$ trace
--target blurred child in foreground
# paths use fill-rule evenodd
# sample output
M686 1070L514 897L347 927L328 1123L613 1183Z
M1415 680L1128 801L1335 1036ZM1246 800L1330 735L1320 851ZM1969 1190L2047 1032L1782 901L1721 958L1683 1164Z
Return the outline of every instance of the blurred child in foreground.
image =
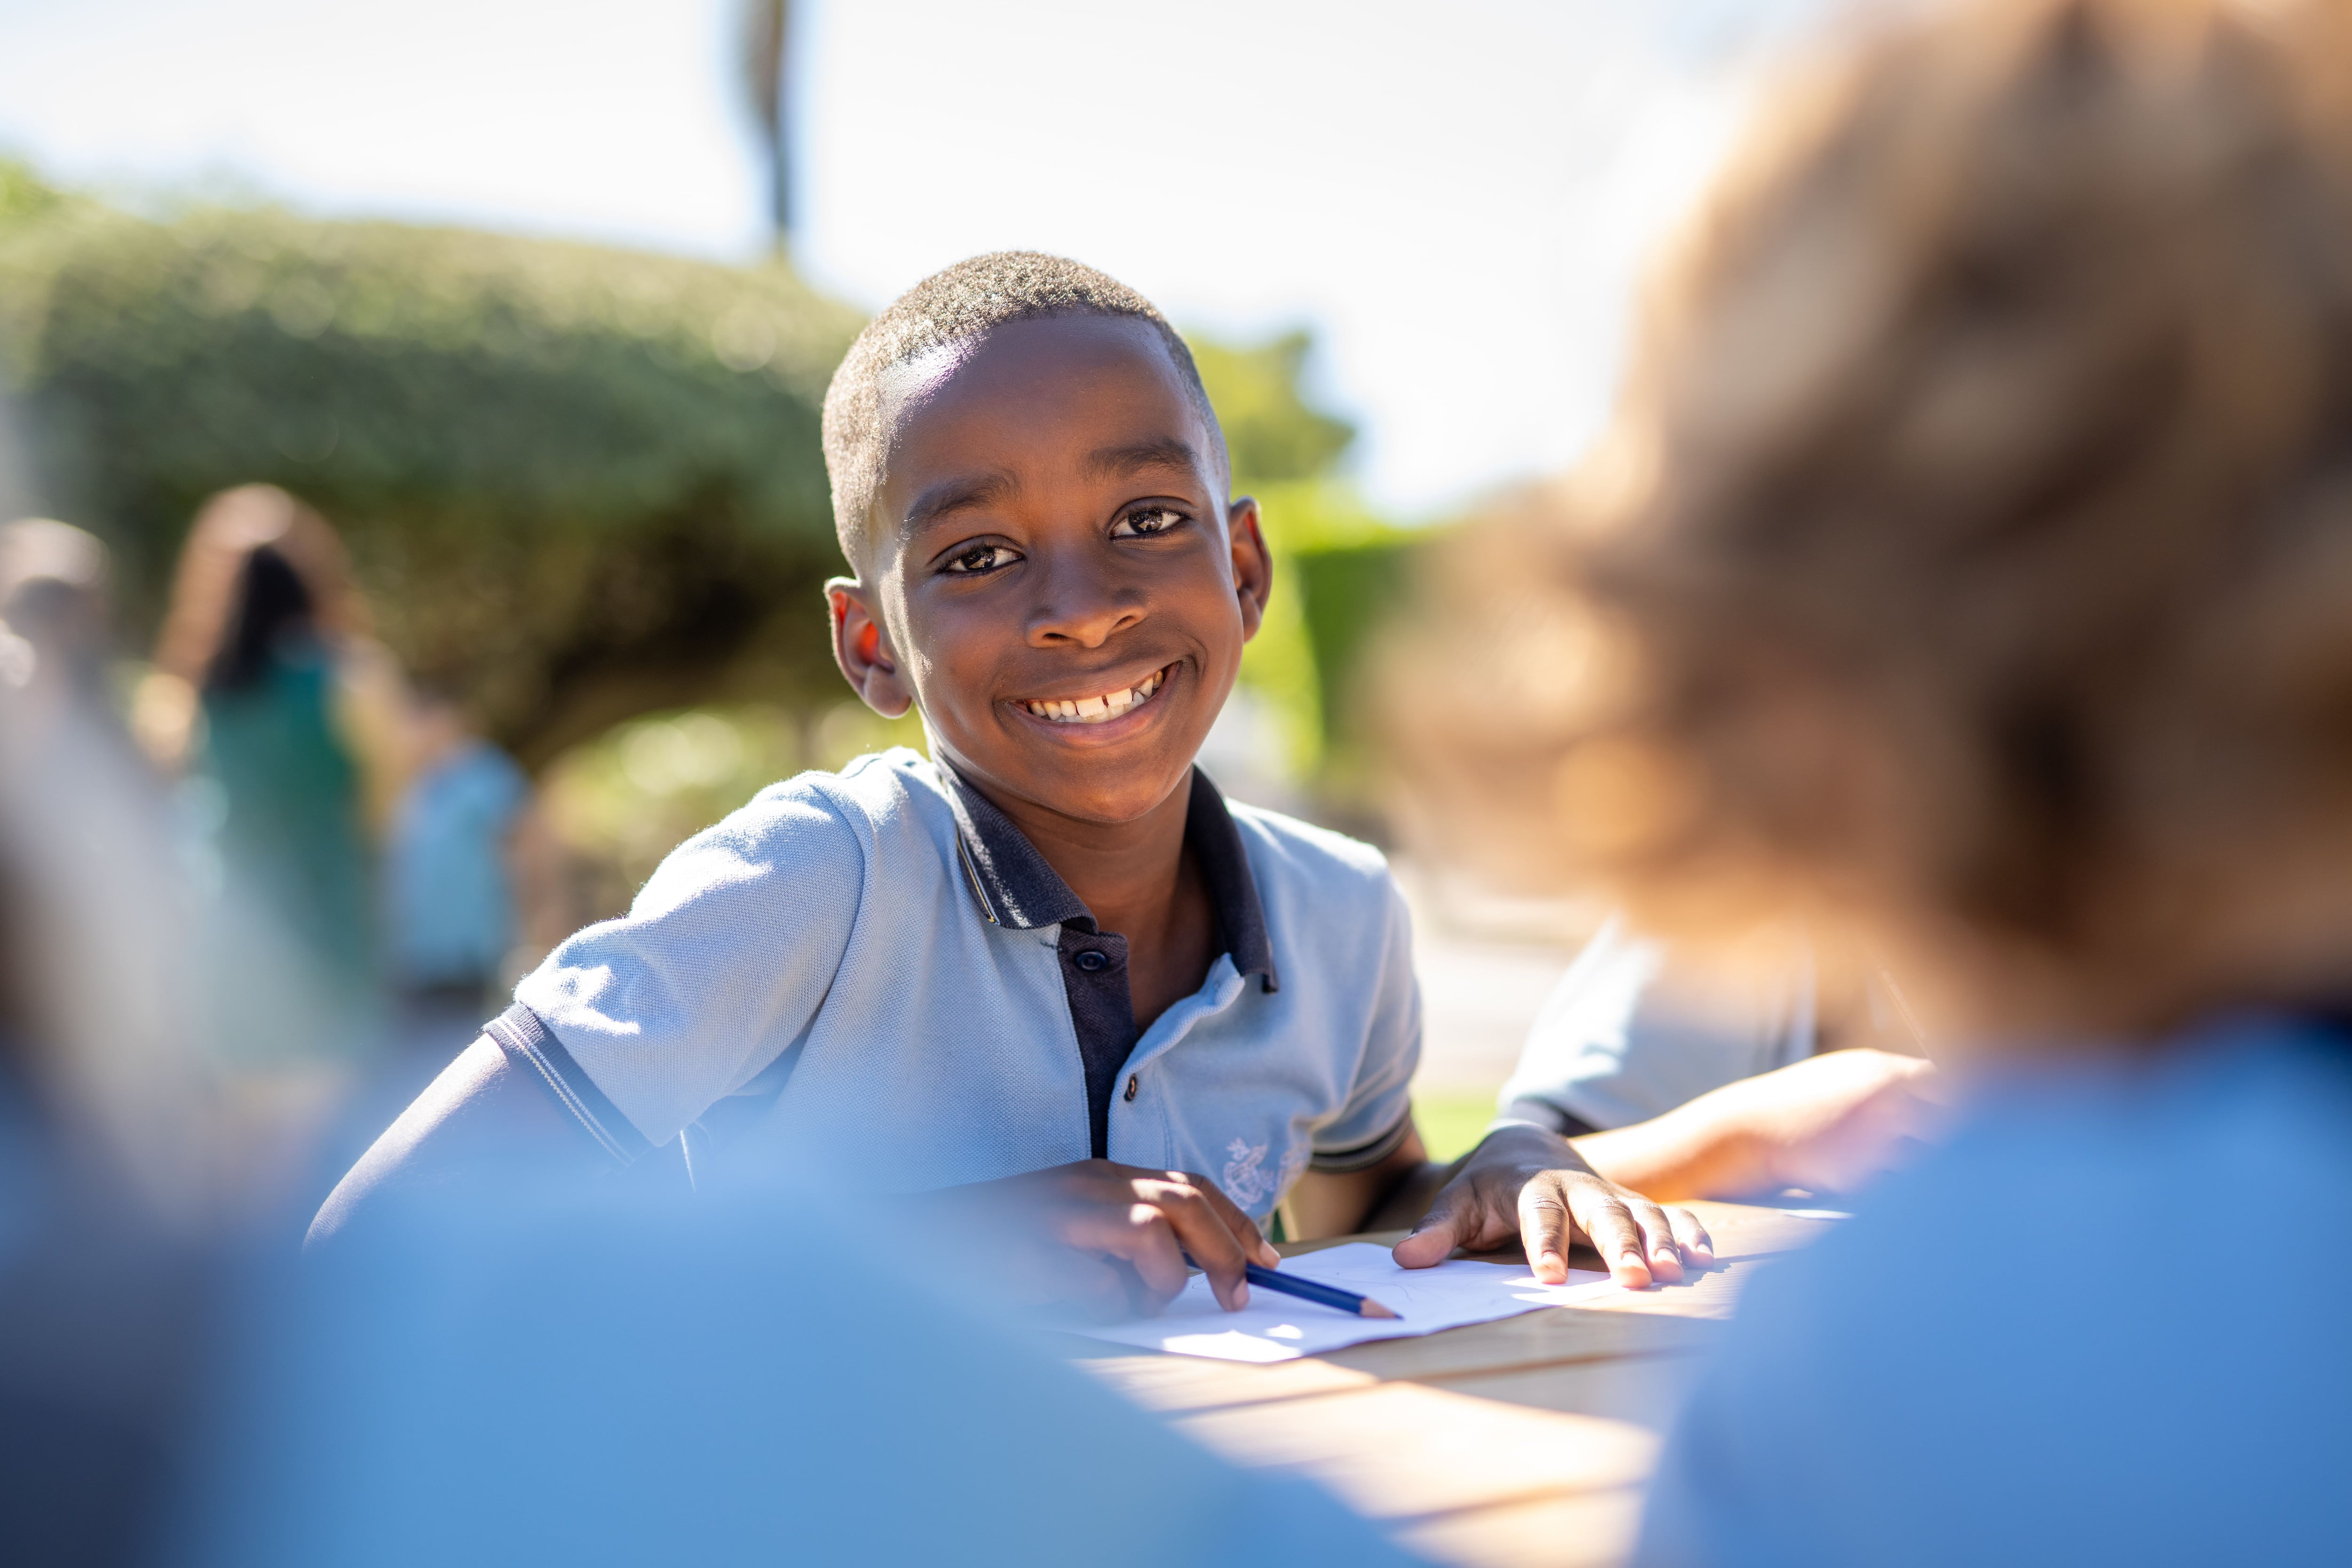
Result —
M2352 1466L2352 1264L2336 1240L2352 1229L2352 7L2193 0L1992 0L1899 23L1790 104L1722 190L1660 296L1610 464L1589 474L1571 525L1521 534L1524 635L1492 650L1512 734L1455 732L1497 808L1542 831L1562 871L1602 874L1653 929L1704 932L1773 909L1867 935L1964 1081L1964 1122L1951 1142L1868 1194L1854 1222L1753 1285L1728 1343L1664 1454L1639 1558L1649 1564L2341 1562L2341 1479Z

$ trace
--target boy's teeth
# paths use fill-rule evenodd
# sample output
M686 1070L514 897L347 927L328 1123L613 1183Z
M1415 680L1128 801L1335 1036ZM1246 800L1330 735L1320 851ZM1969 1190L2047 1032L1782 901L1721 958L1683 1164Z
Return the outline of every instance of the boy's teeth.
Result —
M1119 717L1150 697L1164 681L1164 671L1156 671L1137 685L1097 696L1076 700L1055 700L1024 702L1023 706L1035 716L1061 722L1096 723Z

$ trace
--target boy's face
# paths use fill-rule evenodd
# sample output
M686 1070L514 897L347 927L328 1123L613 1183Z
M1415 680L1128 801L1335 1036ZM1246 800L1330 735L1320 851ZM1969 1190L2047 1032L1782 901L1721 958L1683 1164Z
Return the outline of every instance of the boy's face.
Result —
M1179 785L1227 695L1266 597L1270 574L1253 502L1227 504L1209 432L1156 333L1141 321L1079 316L1018 321L897 370L881 388L892 439L857 581L830 584L837 657L854 688L886 716L919 701L936 742L974 783L1072 818L1104 823L1129 822L1159 805Z

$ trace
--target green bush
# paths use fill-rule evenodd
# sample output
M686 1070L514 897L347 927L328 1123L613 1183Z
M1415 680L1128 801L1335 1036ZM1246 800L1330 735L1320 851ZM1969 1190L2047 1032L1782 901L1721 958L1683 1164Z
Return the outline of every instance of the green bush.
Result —
M410 667L463 688L495 736L532 764L635 712L732 695L796 700L831 676L816 587L837 564L817 431L823 387L860 319L776 267L745 269L574 244L388 224L311 221L273 210L196 209L159 222L46 191L19 169L0 173L0 361L44 465L51 509L90 526L115 547L133 627L152 628L192 510L214 489L256 479L283 484L326 511L346 538L387 640Z
M1226 438L1236 493L1255 493L1267 487L1327 476L1356 437L1353 426L1307 404L1299 383L1304 363L1313 345L1310 334L1300 329L1253 346L1234 346L1189 333L1186 338Z

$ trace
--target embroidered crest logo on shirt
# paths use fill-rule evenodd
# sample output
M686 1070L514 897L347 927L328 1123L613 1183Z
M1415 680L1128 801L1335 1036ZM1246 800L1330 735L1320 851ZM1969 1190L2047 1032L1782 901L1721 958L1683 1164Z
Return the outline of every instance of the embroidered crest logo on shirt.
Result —
M1229 1144L1226 1152L1231 1157L1224 1167L1222 1184L1236 1204L1246 1209L1255 1207L1267 1196L1271 1182L1270 1173L1264 1170L1263 1163L1268 1147L1265 1144L1251 1145L1237 1137Z

